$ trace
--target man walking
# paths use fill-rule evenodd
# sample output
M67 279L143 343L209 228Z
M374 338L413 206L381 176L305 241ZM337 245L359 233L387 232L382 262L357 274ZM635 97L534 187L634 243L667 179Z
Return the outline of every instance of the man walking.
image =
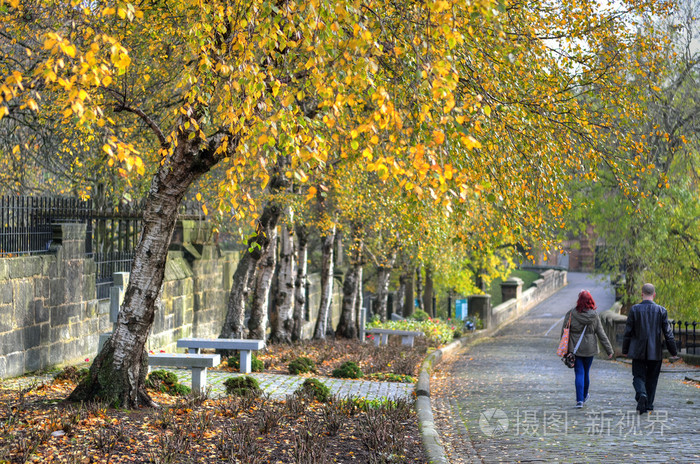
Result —
M667 310L653 301L656 295L654 285L647 283L642 286L642 302L633 306L628 315L623 339L622 354L632 359L633 384L635 391L635 398L637 402L637 411L641 414L654 409L654 401L656 389L662 363L662 336L664 337L666 346L674 359L677 355L677 350L672 330L668 321Z

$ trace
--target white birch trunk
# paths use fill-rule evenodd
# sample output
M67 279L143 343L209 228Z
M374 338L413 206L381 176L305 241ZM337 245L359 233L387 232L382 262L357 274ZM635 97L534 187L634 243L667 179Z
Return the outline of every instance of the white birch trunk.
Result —
M268 238L269 242L268 246L258 263L256 272L255 289L248 326L249 332L247 338L261 340L266 340L266 333L268 322L269 298L271 285L276 265L277 243L277 228L270 229Z
M313 339L325 339L329 326L328 322L330 309L333 286L334 258L335 226L326 235L322 237L322 252L321 275L321 296L318 317L316 324Z
M279 261L277 277L277 286L275 299L276 315L275 325L272 328L271 340L276 343L287 343L291 342L291 334L293 322L294 299L296 270L296 262L294 254L295 250L293 226L284 224L282 227L279 243ZM288 208L288 218L293 219L291 208Z
M298 226L296 229L298 242L296 274L294 284L294 303L292 331L291 336L293 341L301 340L304 321L304 313L306 305L307 264L308 247L307 242L308 238L305 226Z

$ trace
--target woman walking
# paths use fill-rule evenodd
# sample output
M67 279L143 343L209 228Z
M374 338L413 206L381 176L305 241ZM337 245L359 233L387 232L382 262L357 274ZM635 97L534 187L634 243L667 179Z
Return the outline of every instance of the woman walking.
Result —
M570 323L570 330L568 352L574 352L574 348L578 344L578 348L575 353L576 358L574 367L575 375L576 401L576 408L582 408L584 404L589 398L589 392L590 380L589 373L593 358L599 352L598 341L599 339L611 360L613 358L614 351L604 331L596 309L595 301L588 290L583 290L579 293L576 305L565 316L561 334Z

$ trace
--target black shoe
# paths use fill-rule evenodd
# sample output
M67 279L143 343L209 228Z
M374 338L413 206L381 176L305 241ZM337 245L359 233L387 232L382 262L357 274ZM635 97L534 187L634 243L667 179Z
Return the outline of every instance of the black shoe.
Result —
M646 413L647 411L647 396L643 395L641 395L638 401L637 408L636 408L640 415Z

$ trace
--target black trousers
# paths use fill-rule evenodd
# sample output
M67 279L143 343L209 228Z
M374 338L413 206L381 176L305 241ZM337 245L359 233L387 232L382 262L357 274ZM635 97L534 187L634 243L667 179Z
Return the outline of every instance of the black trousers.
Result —
M662 362L661 360L643 360L633 359L632 363L633 383L635 391L635 400L638 401L643 395L647 397L647 404L649 409L653 408L655 395Z

